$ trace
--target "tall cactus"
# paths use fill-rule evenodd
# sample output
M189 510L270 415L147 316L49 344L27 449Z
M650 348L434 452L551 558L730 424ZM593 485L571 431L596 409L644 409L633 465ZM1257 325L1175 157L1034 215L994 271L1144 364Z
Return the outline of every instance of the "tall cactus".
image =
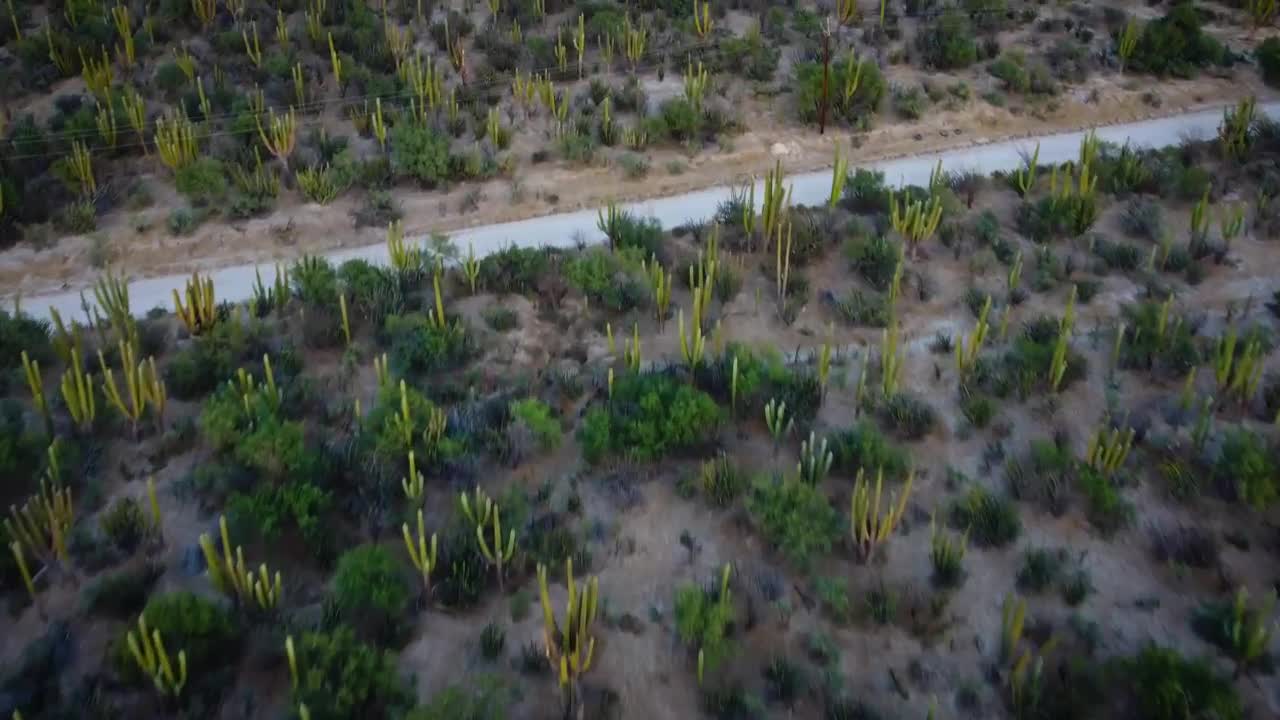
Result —
M280 572L276 572L273 579L264 562L256 572L246 566L242 547L238 546L232 552L225 516L220 516L219 520L222 554L218 554L209 535L202 532L198 540L208 567L208 574L215 587L235 602L244 607L253 607L263 611L270 611L277 608L282 596L282 580Z
M1130 18L1118 36L1116 50L1120 63L1120 73L1123 74L1130 58L1137 45L1142 29L1138 22L1135 18Z
M701 2L694 0L693 5L693 21L695 33L700 40L705 40L710 34L714 26L714 21L711 15L709 0L704 0Z
M624 52L630 64L631 74L635 75L639 63L644 55L648 37L648 29L633 24L629 14L624 19L623 37L624 41Z
M789 434L794 427L794 417L788 415L788 409L785 401L781 401L772 397L765 406L764 410L767 427L774 442L775 452L783 437Z
M1088 464L1092 467L1112 476L1123 464L1130 450L1134 436L1134 428L1114 428L1109 430L1105 429L1099 429L1091 436L1086 453Z
M121 340L119 344L119 350L121 365L121 373L125 383L125 393L122 395L112 370L107 363L104 355L100 349L98 355L103 378L102 387L105 396L116 409L131 422L135 440L138 436L138 425L146 408L149 394L144 385L144 365L136 360L132 345Z
M902 358L899 352L899 328L896 319L891 317L889 327L882 332L882 338L880 350L880 360L883 397L887 399L896 395L902 372Z
M156 119L154 142L163 164L175 173L193 163L198 157L198 150L194 126L184 113L173 116Z
M1038 168L1038 162L1040 151L1040 145L1038 142L1031 156L1027 157L1023 166L1017 169L1012 177L1012 185L1021 197L1026 198L1034 187Z
M423 512L419 507L417 511L417 536L411 534L407 523L402 524L402 534L411 562L417 570L423 584L424 595L429 597L431 590L430 575L437 566L438 550L437 534L432 533L428 541L425 531Z
M425 478L416 466L415 452L411 450L408 454L408 474L402 480L402 489L407 499L415 506L420 506L423 498L425 487Z
M908 200L896 195L890 195L892 227L908 242L910 256L915 259L921 244L933 235L939 225L942 213L942 207L940 197L934 193L928 200Z
M789 204L788 199L790 192L783 188L784 176L780 160L776 160L774 169L766 174L762 204L761 220L762 232L766 242L774 236L785 212L785 206Z
M52 418L44 388L43 378L38 361L31 360L24 349L21 353L21 359L27 384L32 397L33 403L41 415L45 426L46 434L52 438L54 429Z
M820 443L816 440L815 433L811 432L808 439L802 442L800 456L796 468L798 476L808 485L815 486L821 483L831 468L834 457L832 452L828 449L828 441L824 438Z
M847 177L848 165L847 158L842 155L840 143L836 143L833 163L831 187L827 204L829 208L834 208L841 198Z
M68 368L63 375L61 383L61 392L68 411L80 432L87 432L91 429L96 418L96 397L92 384L90 375L84 372L79 348L72 347L71 352L72 357Z
M870 559L876 548L886 542L903 517L913 484L914 472L909 472L905 485L895 504L894 496L890 494L888 507L881 511L883 476L883 468L877 469L875 485L873 494L866 480L864 468L860 468L857 474L851 504L851 534L859 559L864 562Z
M189 333L194 336L198 336L211 329L216 322L217 312L214 285L212 277L202 277L198 272L194 272L186 282L182 297L175 288L171 291L176 315L181 319ZM185 305L181 298L186 297Z
M705 350L705 339L701 325L696 319L690 325L687 332L682 308L678 313L678 329L680 340L681 356L692 373L701 363Z
M138 668L152 679L156 690L164 697L176 698L181 695L188 678L187 656L184 649L178 652L176 672L159 630L148 628L144 615L139 615L137 633L131 629L127 635L127 647Z
M966 378L974 366L987 336L988 330L988 317L992 302L992 297L988 295L980 312L977 324L972 334L967 339L963 338L955 344L955 354L957 369L962 381Z
M42 478L40 490L20 506L9 506L9 516L4 522L5 534L21 544L25 551L48 565L56 561L65 563L68 559L67 540L75 520L75 510L70 488L62 485L54 470ZM51 445L50 458L55 457Z
M296 115L292 106L285 115L276 116L274 109L268 110L268 121L265 128L259 119L257 128L263 144L272 155L281 161L287 174L289 166L289 158L293 152L296 143L297 131Z
M598 604L598 578L592 576L579 588L573 577L573 563L570 557L566 562L566 570L568 595L563 620L557 621L547 585L547 567L539 563L537 572L544 623L544 644L547 657L557 674L565 717L582 717L581 678L592 666L596 640L590 633L592 624L596 616Z
M499 593L504 594L505 565L510 562L514 555L516 534L514 529L510 529L504 546L500 514L500 505L496 502L491 502L489 506L493 509L488 513L489 525L492 530L492 542L486 540L486 523L478 523L476 527L476 535L481 553L488 563L494 567L499 587Z

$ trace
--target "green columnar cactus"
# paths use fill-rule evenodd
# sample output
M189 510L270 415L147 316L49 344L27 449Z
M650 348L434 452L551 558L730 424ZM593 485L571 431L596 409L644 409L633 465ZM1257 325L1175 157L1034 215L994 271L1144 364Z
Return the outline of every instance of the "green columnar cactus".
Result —
M1063 379L1068 365L1067 356L1069 340L1074 328L1075 313L1074 309L1077 290L1076 286L1072 284L1065 312L1060 324L1059 332L1052 355L1049 381L1051 392L1057 392Z
M819 350L817 358L817 370L821 396L825 397L830 374L832 355L833 350L831 341L833 329L829 323L827 336ZM735 368L736 366L736 356L735 358Z
M482 555L490 565L494 566L500 594L504 594L504 567L510 562L514 555L516 535L514 529L509 530L504 546L503 540L499 505L494 501L490 515L492 532L492 542L487 541L485 537L485 526L481 524L476 526L476 535Z
M182 321L191 335L198 336L211 329L216 322L217 316L217 307L212 277L202 277L197 271L186 282L183 294L179 295L177 289L172 290L172 297L176 314ZM182 301L186 297L186 304Z
M432 533L428 542L425 529L422 509L417 509L417 536L411 534L407 523L402 524L402 534L411 562L417 570L423 584L424 595L429 597L431 590L430 576L437 566L438 548L437 535Z
M159 503L154 476L149 476L147 482L147 491L151 520L150 534L157 544L163 546L164 544L163 525L163 517Z
M137 347L137 331L135 322L131 311L128 284L123 278L113 275L108 271L96 281L94 288L94 296L98 306L104 313L111 327L122 340L126 341L132 346Z
M448 328L448 320L445 311L441 287L441 282L442 272L438 266L436 270L433 274L433 289L435 306L428 316L435 327L442 330Z
M1226 631L1229 642L1229 651L1236 664L1236 676L1247 673L1265 657L1269 648L1274 625L1273 612L1276 601L1276 593L1271 589L1261 607L1255 609L1248 606L1248 591L1242 586L1237 592L1232 607L1231 616L1227 623Z
M784 176L780 160L776 160L774 169L766 174L761 216L762 233L766 243L775 236L785 211L784 207L789 204L790 191L783 188ZM754 192L754 182L752 186Z
M1207 396L1203 400L1200 406L1196 422L1193 428L1192 435L1193 443L1197 451L1202 450L1207 439L1211 427L1211 423L1213 415L1213 406L1214 400L1213 396Z
M654 310L660 333L665 323L669 311L672 287L672 276L670 270L664 274L662 266L655 256L645 268L653 293Z
M127 635L127 645L131 655L140 670L151 677L157 690L162 696L174 698L179 697L187 681L188 671L185 650L179 651L177 655L177 672L165 647L159 630L148 630L144 615L139 615L137 632L130 630Z
M116 409L131 422L135 439L138 437L138 424L146 408L148 395L143 386L142 364L136 361L132 345L121 340L119 344L119 350L121 361L121 370L125 383L125 395L121 394L114 375L100 349L98 353L103 379L102 388L105 396Z
M76 425L83 433L90 430L96 418L96 396L92 387L91 376L84 372L79 348L71 348L72 360L68 369L64 372L61 383L61 392L68 411Z
M695 33L700 40L705 40L710 34L714 26L714 21L711 15L709 0L705 0L701 2L694 0L693 7L693 13L694 29Z
M1028 196L1035 184L1038 167L1038 162L1040 151L1040 146L1038 142L1033 153L1026 161L1024 166L1016 170L1012 176L1014 188L1023 199Z
M256 21L250 23L250 29L241 28L241 33L246 55L255 68L260 68L262 63L262 54L260 41Z
M955 353L957 369L962 381L966 378L974 366L987 336L988 330L988 317L992 302L992 297L988 295L980 312L977 324L972 334L967 339L963 338L955 344Z
M33 604L37 603L37 594L32 575L28 566L23 548L23 544L18 540L14 540L9 545L10 549L20 573L24 586L28 592Z
M1001 661L1007 663L1012 661L1023 632L1026 610L1026 601L1011 594L1006 596L1002 605L1001 622Z
M1090 438L1087 450L1087 461L1090 466L1109 475L1114 474L1123 464L1130 450L1134 436L1134 430L1130 428L1125 429L1115 428L1110 430L1104 429L1098 429Z
M777 237L775 243L775 280L780 312L785 306L789 287L791 260L793 249L793 228L789 214L776 225L777 231Z
M576 31L573 37L573 44L576 51L577 59L578 78L582 80L584 66L585 52L587 45L586 41L585 22L585 16L580 12Z
M277 608L282 595L282 578L278 571L271 577L265 564L261 564L256 574L246 566L242 547L238 546L232 552L225 516L220 516L219 522L222 550L221 557L217 554L212 541L207 533L202 533L198 540L206 561L209 576L215 587L241 606L251 606L263 611L270 611Z
M701 112L702 103L708 83L709 75L700 61L695 68L691 61L687 66L683 78L683 85L685 98L695 112Z
M47 435L53 437L53 428L52 417L44 390L43 379L38 361L31 360L24 349L21 353L21 359L27 384L33 399L33 403L43 418Z
M1254 122L1256 114L1256 97L1251 96L1240 101L1235 107L1224 110L1223 120L1219 128L1219 140L1223 155L1234 160L1240 160L1246 157L1253 143Z
M825 438L819 443L812 431L807 441L802 441L799 461L796 468L799 478L807 484L814 486L820 484L830 470L834 457L832 452L827 449L828 442Z
M624 52L630 64L632 76L636 73L639 62L644 55L648 37L647 28L639 27L633 24L629 14L624 19L623 37L624 41Z
M407 499L414 505L420 505L424 494L425 479L423 475L416 467L416 462L415 453L411 450L408 454L408 475L402 479L402 489Z
M261 122L260 117L257 127L260 139L268 151L281 162L287 174L289 166L289 159L296 145L297 129L296 115L292 107L286 114L277 116L273 108L268 110L268 121L265 128Z
M919 246L932 236L940 223L942 208L940 196L934 193L928 200L905 200L900 203L900 196L891 194L891 224L908 244L910 256L914 259L918 254Z
M856 54L851 51L846 60L845 80L843 90L842 100L844 108L849 109L860 84L864 67L864 60L857 58Z
M1134 18L1130 18L1118 36L1116 50L1120 63L1120 71L1122 75L1142 33L1142 29L1138 21Z
M731 382L731 415L736 418L739 389L739 380L740 376L738 358L735 354L732 359Z
M633 334L631 340L624 349L624 361L629 370L635 373L639 372L642 361L642 351L640 338L638 332L638 323L633 324ZM683 338L683 331L681 335Z
M180 113L174 116L158 118L155 123L155 132L153 140L163 164L175 173L193 163L199 156L194 126L184 114Z
M687 333L682 308L678 313L678 329L680 340L681 355L691 372L696 370L701 363L705 349L705 340L700 323L692 321Z
M573 577L572 557L566 560L568 594L563 621L557 622L547 586L547 567L539 563L537 570L541 603L544 617L544 642L547 656L553 667L557 671L565 717L581 716L581 677L592 667L596 639L590 635L590 627L595 618L598 604L598 578L592 576L579 588Z
M22 543L25 551L49 564L56 560L65 563L68 559L66 541L75 520L75 511L70 488L61 486L55 470L41 480L41 489L20 506L9 506L9 516L4 523L6 535Z
M402 378L399 384L400 404L400 411L387 419L387 424L399 438L401 447L407 451L413 447L416 433L408 399L406 382Z
M896 395L902 372L903 360L899 352L899 330L896 318L891 318L889 327L882 332L882 339L880 353L882 392L883 397L887 399Z
M794 418L788 416L787 403L772 397L765 406L764 411L767 427L774 442L775 453L784 435L790 434L794 427Z
M848 164L847 158L842 155L841 147L838 142L835 146L835 153L833 163L831 187L827 204L829 208L834 208L841 198L847 178Z
M336 86L341 94L343 86L342 73L343 63L335 48L332 33L328 33L328 43L331 67L335 88Z
M901 521L913 486L914 472L909 472L903 489L896 502L892 492L889 497L889 503L882 513L881 509L883 478L883 469L877 469L874 495L866 480L864 468L859 468L851 501L850 530L858 558L862 562L869 560L877 548L886 542Z
M751 241L754 233L756 221L755 200L755 182L753 176L745 185L740 196L742 200L742 213L741 222L748 245L752 245Z

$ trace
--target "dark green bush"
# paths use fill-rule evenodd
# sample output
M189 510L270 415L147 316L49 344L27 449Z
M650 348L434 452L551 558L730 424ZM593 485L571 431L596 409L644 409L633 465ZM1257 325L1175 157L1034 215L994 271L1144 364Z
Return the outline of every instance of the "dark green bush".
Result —
M1197 346L1191 324L1184 318L1171 309L1163 322L1164 332L1160 331L1162 310L1160 302L1148 301L1135 305L1122 306L1122 314L1128 330L1121 345L1119 363L1126 369L1157 370L1170 376L1182 377L1193 367L1199 363L1201 354Z
M856 271L877 290L884 291L889 288L902 254L900 246L883 236L877 236L872 238L852 239L846 243L844 251L852 269Z
M1077 481L1087 501L1086 514L1091 524L1105 535L1110 535L1131 523L1135 514L1132 504L1121 495L1113 479L1088 465L1081 463L1077 469Z
M953 9L945 12L920 31L916 39L917 46L921 52L926 65L935 69L948 70L967 67L977 60L977 46L972 25L967 16Z
M937 422L936 412L931 405L916 396L900 391L886 400L880 409L883 420L888 427L902 437L912 440L919 440L932 431Z
M613 312L623 313L633 309L645 301L648 291L638 276L638 266L623 258L626 253L618 253L596 246L570 258L564 263L564 273L570 284L590 299L593 305L600 305Z
M506 720L508 708L512 701L510 692L496 678L482 677L474 687L449 686L435 693L428 704L417 706L405 716L403 720Z
M881 294L854 288L848 295L842 298L831 296L830 302L837 315L850 325L866 327L884 328L888 325L891 312L887 297Z
M954 526L968 531L970 539L980 546L989 547L1002 547L1014 541L1021 532L1021 524L1016 505L1008 497L998 496L981 486L974 486L964 496L953 505L951 511L951 521Z
M720 42L720 51L715 69L719 72L733 73L758 82L768 82L772 80L778 65L781 53L779 48L764 41L758 33L750 33L744 37L729 37Z
M241 638L240 630L231 614L221 606L189 592L181 591L153 596L147 603L143 611L149 628L160 633L170 654L176 654L180 649L186 652L189 667L207 673L234 663L238 657ZM119 653L128 654L123 631L119 639ZM127 666L133 668L133 659L127 658Z
M127 553L132 553L148 533L148 522L136 500L128 497L116 499L108 511L104 512L100 519L100 525L104 535L117 549Z
M480 262L480 284L488 291L498 293L526 293L535 289L539 278L551 265L551 251L543 248L520 248L512 246L486 256Z
M322 522L332 503L331 493L304 479L297 479L278 485L264 483L255 485L250 493L234 493L228 502L227 511L231 525L236 528L236 537L250 535L268 541L276 541L287 529L298 532L309 548L317 554L324 554L331 545L331 536Z
M888 91L888 85L877 63L867 57L863 63L857 89L846 103L842 92L832 92L829 120L846 124L855 128L862 129L869 127L871 115L878 111ZM802 122L816 122L818 102L822 95L823 68L820 62L800 62L795 65L793 71L796 106ZM829 88L843 88L848 74L857 71L855 64L852 68L847 60L832 62L830 67Z
M396 125L391 134L391 156L393 169L398 175L411 177L423 185L429 187L436 186L447 178L449 170L450 146L448 138L433 129L411 122L404 122Z
M686 645L703 653L706 668L713 670L728 657L731 647L728 636L734 620L732 602L721 602L719 581L706 588L695 584L686 584L677 588L674 606L674 612L677 634Z
M98 614L121 620L134 620L143 609L152 588L163 572L163 568L158 565L148 562L100 576L89 585L84 592L83 603L84 610L91 614Z
M372 718L397 717L413 704L414 695L398 675L395 655L359 641L349 627L341 626L329 633L305 633L297 645L298 685L293 691L293 704L306 704L314 720L347 720L351 718Z
M1126 67L1139 72L1147 72L1159 76L1172 75L1180 77L1192 77L1197 70L1209 65L1223 64L1228 61L1230 54L1219 41L1203 30L1200 12L1191 0L1182 0L1162 17L1146 23Z
M443 328L433 323L427 315L420 313L412 313L405 315L394 315L386 317L380 337L390 345L390 360L397 374L412 378L422 377L435 372L454 369L462 365L473 353L472 339L465 325L459 320L450 321Z
M401 565L385 547L374 545L363 545L343 553L338 560L333 578L332 597L334 605L346 622L370 634L371 639L384 641L393 638L395 628L405 620L404 615L410 600L409 587Z
M1265 441L1253 432L1245 429L1235 429L1227 433L1214 466L1214 475L1220 483L1233 489L1237 497L1257 509L1262 510L1273 504L1280 493L1280 471Z
M859 213L886 214L890 209L891 190L886 184L883 172L857 168L847 176L842 196L842 204L851 211Z
M203 206L222 199L226 195L227 183L224 167L219 160L209 157L203 157L175 172L175 183L178 191L184 195L193 203Z
M833 471L852 476L860 469L870 474L883 470L888 479L905 478L908 468L906 452L894 445L869 421L861 420L850 429L838 432L829 437L829 442L833 456Z
M756 480L747 501L747 507L765 539L776 548L791 562L803 569L808 569L815 555L827 553L844 532L844 525L839 515L819 489L799 481L763 476Z
M50 328L47 322L37 320L24 313L13 315L0 308L0 373L21 367L21 354L25 351L30 359L46 366L53 360L54 356L49 336Z
M665 374L648 373L644 374L628 374L615 382L613 394L605 410L593 409L589 414L580 433L584 455L589 461L600 459L605 452L627 456L637 461L651 461L661 459L669 453L692 449L708 444L715 437L722 413L710 396Z
M1185 660L1176 650L1150 645L1132 658L1118 662L1118 676L1131 690L1142 720L1184 720L1188 718L1201 718L1219 720L1241 720L1244 716L1241 702L1232 683L1228 678L1219 676L1206 660Z

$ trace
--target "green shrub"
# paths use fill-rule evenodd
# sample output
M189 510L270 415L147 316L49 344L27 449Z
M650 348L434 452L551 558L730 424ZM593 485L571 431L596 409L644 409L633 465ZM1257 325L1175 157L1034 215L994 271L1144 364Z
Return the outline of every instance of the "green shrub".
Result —
M511 246L484 257L480 262L480 284L489 291L497 293L525 293L534 289L540 276L550 267L551 252L544 248L520 248Z
M689 142L697 138L702 125L702 118L685 97L676 97L663 102L659 109L658 120L661 121L654 126L663 130L662 135L673 142Z
M877 290L884 291L889 288L902 254L900 246L882 235L873 238L853 239L846 243L844 251L852 269L856 271Z
M331 538L322 522L332 503L331 492L303 479L296 479L281 485L258 484L248 494L234 493L227 504L227 512L238 538L248 534L270 542L278 540L286 530L296 530L312 551L318 555L324 555L330 546Z
M1191 323L1171 309L1164 321L1164 333L1160 331L1162 310L1159 302L1147 301L1139 304L1122 306L1122 315L1128 329L1120 349L1119 365L1127 369L1158 370L1170 376L1181 377L1200 362L1201 354L1196 343Z
M198 205L207 205L224 197L227 189L227 181L223 165L219 160L209 157L203 157L175 172L175 183L177 190Z
M505 630L498 624L491 622L483 627L480 638L480 645L482 656L487 660L492 661L500 657L505 645Z
M889 213L892 190L885 184L884 172L857 168L848 174L842 196L842 203L850 210L857 213L885 214ZM846 252L848 255L850 246L846 245ZM855 261L851 255L850 260Z
M1120 219L1121 228L1130 236L1144 239L1154 242L1158 242L1162 239L1164 227L1163 218L1163 211L1161 205L1153 201L1142 198L1133 198L1126 203Z
M1260 43L1255 50L1255 56L1264 81L1273 87L1280 86L1280 38L1272 36L1267 38Z
M312 308L331 311L336 311L339 303L338 278L336 270L326 258L307 255L303 257L290 268L289 273L290 282L294 293L301 301Z
M912 87L894 86L892 93L893 108L904 117L911 120L916 120L923 116L926 106L926 98L919 87Z
M511 403L511 412L514 418L525 426L537 439L542 449L548 451L557 449L560 445L562 440L562 432L559 420L551 416L550 408L546 404L535 398L531 398Z
M413 694L398 675L395 655L361 643L349 627L341 626L329 633L305 633L297 645L298 685L293 691L293 705L306 704L313 720L346 720L350 718L397 717L413 704Z
M394 171L399 175L413 178L425 186L431 187L439 184L448 177L450 153L450 146L448 138L433 129L411 122L404 122L396 125L391 134L391 158Z
M148 522L136 500L127 496L116 500L109 509L100 517L100 526L105 536L117 549L127 553L132 553L148 533Z
M844 100L843 92L832 92L829 121L841 122L856 128L865 128L869 126L869 116L878 111L888 91L888 85L879 66L867 57L863 63L857 89L848 101ZM795 65L793 71L793 85L796 95L796 107L801 120L805 122L816 122L819 102L822 96L823 68L820 62L800 62ZM831 62L829 73L829 88L843 88L850 69L847 59Z
M837 315L850 325L866 327L884 328L888 325L891 312L888 298L884 295L855 288L844 298L831 297L831 304Z
M715 459L704 462L699 470L699 478L702 492L709 502L718 507L726 507L732 504L745 489L746 477L725 454L721 453Z
M647 373L643 374L629 374L616 381L606 414L589 412L581 434L584 456L589 461L601 458L606 447L610 453L623 454L637 461L651 461L663 458L669 453L692 449L709 443L716 435L721 415L720 409L710 396L665 374Z
M1218 675L1206 660L1185 660L1176 650L1150 645L1132 658L1119 662L1119 676L1131 689L1143 720L1184 720L1188 718L1213 718L1217 720L1241 720L1244 716L1241 702L1232 683L1228 678Z
M1086 514L1091 524L1106 536L1126 526L1132 521L1135 513L1132 505L1120 494L1119 489L1108 476L1088 465L1081 463L1077 470L1078 483L1086 498L1087 504Z
M932 431L937 422L936 413L932 406L920 398L905 392L899 392L886 400L881 408L881 415L886 425L900 436L912 440L919 440Z
M817 554L829 552L834 543L843 535L844 525L839 515L819 489L796 480L784 480L768 477L761 477L756 480L747 501L747 507L766 540L781 552L790 561L802 569L807 569Z
M833 471L853 477L860 468L867 473L874 473L882 469L888 479L905 478L908 468L907 456L903 450L890 442L872 423L864 419L849 429L830 435L829 442L833 456Z
M1214 473L1217 479L1225 485L1234 488L1238 498L1259 510L1265 509L1274 503L1280 491L1280 471L1264 440L1254 433L1245 429L1236 429L1227 433L1214 466Z
M1022 592L1042 593L1058 582L1067 561L1066 551L1062 549L1034 548L1026 551L1023 555L1023 564L1017 575L1017 586Z
M22 367L21 355L25 351L30 359L46 367L55 357L49 335L51 329L47 322L37 320L24 313L11 314L0 308L0 372L4 373Z
M219 605L189 592L181 591L154 596L148 601L143 611L149 628L160 632L170 653L174 655L180 650L186 651L189 668L205 673L233 664L238 657L241 633L230 613ZM119 645L126 646L122 631ZM123 653L129 652L122 646Z
M382 339L390 345L389 357L397 374L413 378L459 367L472 355L473 349L470 333L461 321L448 322L442 329L422 313L411 313L406 315L394 315L386 317L382 331Z
M568 259L563 267L565 275L571 285L590 299L593 304L600 305L613 312L626 312L638 306L644 301L647 290L638 279L634 268L618 253L599 247L593 247Z
M972 25L966 15L952 9L943 13L917 35L916 43L927 66L942 70L965 68L977 60L977 46Z
M332 599L335 607L346 621L371 633L373 639L386 640L397 624L402 622L410 599L408 583L400 565L386 548L376 545L363 545L347 551L339 557L333 578Z
M1218 40L1203 30L1200 14L1194 3L1189 0L1185 0L1178 3L1161 18L1146 23L1126 67L1139 72L1147 72L1158 76L1173 75L1180 77L1192 77L1197 70L1206 66L1225 63L1229 58L1229 53Z
M709 590L694 584L681 585L676 592L674 611L677 633L682 642L694 650L699 650L703 653L705 668L713 670L728 657L731 647L727 636L733 621L733 607L731 602L721 602L718 581Z
M758 33L749 33L744 37L729 37L720 42L720 51L715 71L733 73L758 82L771 82L779 63L781 52L779 48L764 41Z
M971 540L980 546L991 547L1002 547L1014 541L1021 532L1021 524L1016 505L1008 497L998 496L981 486L975 486L951 507L951 524L967 531Z

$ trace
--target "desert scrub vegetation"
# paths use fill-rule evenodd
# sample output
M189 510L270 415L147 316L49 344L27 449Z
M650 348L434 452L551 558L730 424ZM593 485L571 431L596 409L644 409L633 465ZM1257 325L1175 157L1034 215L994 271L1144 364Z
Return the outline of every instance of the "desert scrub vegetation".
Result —
M86 311L48 315L27 301L0 310L0 497L13 507L0 531L0 600L14 640L0 654L0 713L6 716L282 717L495 718L559 710L568 717L927 717L1241 717L1265 714L1274 555L1266 516L1276 499L1275 309L1258 305L1272 295L1275 134L1261 106L1233 105L1218 137L1154 151L1087 140L1068 166L1037 155L997 176L940 166L913 188L859 164L887 112L959 114L999 85L1011 117L1074 103L1087 74L1203 71L1244 80L1248 32L1232 33L1219 60L1191 56L1248 15L1207 4L1166 6L1145 22L1093 5L1070 8L990 2L884 4L799 4L502 2L442 5L285 2L278 7L247 3L72 3L44 13L0 4L0 39L20 49L0 70L7 100L0 154L4 240L68 209L67 226L111 228L119 204L141 215L127 224L147 238L175 197L193 210L180 229L201 245L230 219L307 206L329 228L337 211L386 238L386 264L307 255L258 270L247 298L199 273L150 313L114 267L85 291ZM818 207L789 202L788 157L774 161L764 194L744 177L713 218L672 229L612 202L599 211L599 247L473 249L409 226L423 208L483 213L495 186L515 205L552 201L539 175L569 178L578 164L679 166L693 182L706 158L769 103L809 129L821 115L825 15L832 14L829 125L853 133ZM840 666L838 639L874 643L896 661L884 686L860 684ZM1112 628L1160 626L1162 648ZM40 81L59 88L40 108ZM130 245L99 241L130 261ZM129 123L142 97L142 133Z

